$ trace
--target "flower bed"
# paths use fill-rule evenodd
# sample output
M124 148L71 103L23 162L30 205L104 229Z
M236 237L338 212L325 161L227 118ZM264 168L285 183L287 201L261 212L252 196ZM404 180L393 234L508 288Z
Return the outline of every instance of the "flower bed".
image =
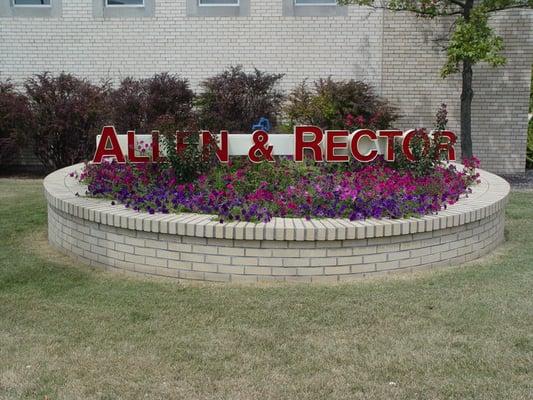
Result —
M78 174L83 166L79 164L55 172L46 177L44 184L48 206L49 240L52 245L82 263L123 273L154 275L176 278L214 281L249 282L279 280L305 282L343 281L403 271L413 271L463 263L487 254L504 240L504 215L509 186L504 180L480 169L480 183L472 186L472 193L434 215L398 219L370 218L360 221L337 218L272 218L270 222L216 221L212 215L189 213L171 214L149 213L125 208L108 200L85 196L86 186L70 175Z
M438 165L418 174L409 169L391 166L381 161L368 164L332 165L316 163L297 164L289 160L279 160L275 163L254 164L238 160L227 166L221 165L190 183L179 183L172 169L163 164L128 164L108 163L87 165L79 178L88 185L88 193L92 196L105 198L124 204L127 208L152 213L173 213L188 212L218 215L221 222L227 221L268 222L274 217L325 218L346 218L353 221L369 218L405 218L433 214L456 202L460 196L469 194L478 176L474 171L475 164L468 164L463 170L459 170L453 165Z

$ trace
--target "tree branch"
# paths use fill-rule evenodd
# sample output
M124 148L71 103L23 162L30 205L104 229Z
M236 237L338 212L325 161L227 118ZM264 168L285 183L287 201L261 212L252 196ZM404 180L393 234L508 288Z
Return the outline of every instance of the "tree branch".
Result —
M449 16L462 15L462 11L458 10L451 12L440 12L436 13L415 8L394 8L386 6L376 6L372 5L367 7L377 10L386 10L396 12L409 12L423 16L426 16L434 18L437 17L445 17Z
M467 4L460 0L437 0L432 4L427 4L422 1L411 0L403 1L392 1L392 6L388 0L377 1L373 0L338 0L339 5L352 5L356 4L369 7L375 10L386 10L396 12L409 12L420 16L432 18L462 15Z
M458 0L448 0L449 2L454 4L462 8L466 7L465 6L465 3L462 2Z
M517 4L519 5L509 6L505 6L493 8L488 8L487 7L486 12L496 12L505 10L510 9L524 9L529 8L531 7L527 4Z

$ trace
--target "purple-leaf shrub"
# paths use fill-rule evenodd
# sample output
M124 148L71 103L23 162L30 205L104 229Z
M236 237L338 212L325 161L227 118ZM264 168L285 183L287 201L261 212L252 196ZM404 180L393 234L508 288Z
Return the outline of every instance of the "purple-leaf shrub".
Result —
M34 144L34 152L48 170L53 170L86 160L94 154L96 141L96 136L102 128L107 113L106 100L108 89L107 84L99 85L92 84L87 80L78 78L70 74L62 73L56 76L45 72L27 80L25 86L35 128L28 133Z
M122 80L117 88L111 91L110 100L111 116L107 124L114 125L119 134L125 134L127 130L134 130L138 133L148 134L153 129L160 129L159 120L164 116L166 120L171 119L176 129L183 129L190 128L194 118L192 110L194 97L194 93L190 88L187 80L171 74L164 72L145 79L136 79L129 77Z
M26 133L32 130L31 121L32 121L27 99L23 94L16 91L15 87L10 81L0 82L0 165L8 165L14 161L19 153L21 145L25 145Z
M284 96L278 85L284 74L270 74L256 69L252 72L248 73L243 70L242 66L234 66L213 77L208 78L201 83L202 91L198 96L196 101L199 123L202 129L210 129L214 131L225 129L235 133L242 132L249 133L252 126L262 117L266 117L275 126Z

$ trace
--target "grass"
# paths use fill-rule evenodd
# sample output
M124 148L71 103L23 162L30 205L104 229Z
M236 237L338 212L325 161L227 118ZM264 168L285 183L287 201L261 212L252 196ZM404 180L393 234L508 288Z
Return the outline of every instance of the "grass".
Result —
M469 267L342 285L277 285L254 287L182 284L127 278L74 265L70 260L49 249L46 243L46 210L40 180L0 180L0 382L0 399L425 399L532 399L533 391L533 193L514 193L507 213L507 243L494 255Z

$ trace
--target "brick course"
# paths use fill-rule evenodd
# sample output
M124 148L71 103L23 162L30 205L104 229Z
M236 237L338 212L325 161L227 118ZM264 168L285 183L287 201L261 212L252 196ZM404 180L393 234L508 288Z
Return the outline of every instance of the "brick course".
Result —
M280 280L312 282L339 281L380 275L384 273L401 271L409 272L449 265L465 263L488 253L504 240L504 209L484 219L456 227L433 231L431 235L417 234L410 235L409 250L398 250L399 246L390 246L392 238L386 236L373 241L377 244L368 247L370 254L358 256L360 247L367 248L369 239L361 239L356 243L345 241L338 241L339 246L349 255L324 257L314 257L312 250L323 251L323 241L295 242L296 246L305 245L272 258L268 255L252 254L248 256L227 256L229 251L241 254L250 248L243 246L241 240L230 239L224 240L207 238L208 253L197 247L185 247L181 250L163 251L150 247L151 243L181 243L186 237L151 232L148 239L139 231L131 231L118 227L110 227L85 220L49 206L48 210L49 240L52 245L85 264L121 272L131 272L148 275L157 275L176 278L212 281L256 282L275 277ZM140 241L136 246L124 247L121 242L113 239L122 236L129 237L131 235ZM104 246L95 245L90 242L101 240L94 233L103 232L106 237ZM270 248L270 241L257 241L260 250ZM310 253L308 242L313 245Z

